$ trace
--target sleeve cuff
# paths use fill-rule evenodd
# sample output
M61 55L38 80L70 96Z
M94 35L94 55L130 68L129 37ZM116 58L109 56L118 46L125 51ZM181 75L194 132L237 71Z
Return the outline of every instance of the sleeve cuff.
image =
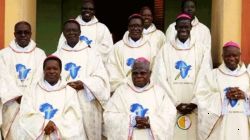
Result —
M85 93L83 93L85 97L87 100L88 101L90 102L91 101L95 99L95 98L89 89L86 85L84 85L84 89L83 92Z

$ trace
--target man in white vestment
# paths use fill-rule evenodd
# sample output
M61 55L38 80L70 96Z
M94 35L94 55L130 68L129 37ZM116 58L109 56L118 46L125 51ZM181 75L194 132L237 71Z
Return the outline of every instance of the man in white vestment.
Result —
M116 43L107 63L106 67L108 71L109 75L110 82L111 88L111 92L114 92L119 85L126 83L126 78L130 75L132 66L135 59L139 58L140 57L144 57L150 61L152 65L155 57L159 49L159 48L155 47L150 44L148 39L142 34L143 30L143 19L141 15L137 14L134 14L129 17L128 26L128 31L124 34L123 39Z
M212 69L211 62L211 53L209 47L204 47L202 43L194 40L190 37L191 23L191 17L186 14L179 14L176 19L176 25L177 35L175 39L170 42L167 42L159 53L155 60L155 64L152 75L154 80L166 90L170 89L174 92L167 92L169 96L172 100L176 107L178 111L176 124L175 131L174 140L195 140L197 135L197 116L195 94L197 84L207 71L209 71Z
M0 127L1 131L0 140L2 140L2 112L3 112L2 108L4 104L11 104L12 102L16 102L16 98L17 100L21 95L16 88L15 90L14 88L10 82L12 81L7 80L5 76L7 75L6 71L3 71L3 69L0 69L1 72L0 77L0 82L1 80L0 87L0 100L1 98L0 103Z
M58 57L52 56L48 56L45 60L43 64L44 74L44 78L39 81L38 83L31 87L28 93L23 97L22 102L20 109L20 115L19 124L20 128L12 140L33 140L37 139L42 140L86 140L85 132L83 128L82 121L82 116L80 106L78 99L76 90L71 87L67 85L67 83L60 78L60 74L62 69L62 65L61 61Z
M240 60L240 56L241 54L239 45L237 43L230 41L225 44L223 48L223 63L217 68L210 72L206 74L203 80L199 83L198 88L196 95L199 107L199 113L198 132L199 140L250 140L250 104L249 100L250 94L250 74L247 70L245 65Z
M78 22L74 20L69 20L64 23L63 33L66 39L66 40L60 49L53 54L57 56L62 60L63 69L62 70L62 79L66 80L69 85L78 91L78 99L80 103L83 116L83 122L84 128L86 132L88 140L100 140L102 132L102 113L106 103L110 96L110 88L108 79L108 75L105 69L100 55L95 50L91 49L92 45L88 45L87 41L78 40L81 33L80 26Z
M98 20L95 16L95 6L93 0L84 0L81 9L81 15L79 15L76 19L77 23L78 21L81 27L81 33L80 40L84 41L89 45L90 45L99 53L100 53L104 63L105 64L110 53L113 47L113 41L112 36L107 26L104 24L98 21ZM62 34L59 40L58 47L59 50L64 44L65 40L65 36Z
M157 47L160 51L160 48L164 45L166 41L166 37L162 31L156 28L156 27L153 22L153 15L152 10L148 7L146 6L141 8L140 13L142 16L144 20L144 24L143 35L147 37L151 45L152 46Z
M191 25L192 23L192 29L190 33L191 38L194 38L204 44L208 46L207 47L211 48L211 36L209 28L200 22L196 16L196 1L194 0L182 0L181 7L181 12L189 14L191 16L192 20ZM176 22L175 24L175 22L171 24L170 24L166 31L166 35L167 41L170 41L174 39L177 33L175 29Z
M107 131L108 136L108 140L169 140L173 140L174 126L175 124L176 110L174 105L168 96L163 89L153 83L150 79L151 72L150 67L150 62L144 58L137 58L133 64L132 73L132 78L126 83L117 88L117 89L109 101L107 105L104 113L104 117L105 127Z
M0 64L4 70L8 72L7 78L14 88L18 90L19 94L24 95L27 93L26 89L31 85L36 82L41 78L42 74L42 63L46 57L45 52L41 49L37 47L35 42L31 38L31 26L28 22L24 21L19 21L21 22L16 23L14 29L14 34L15 38L10 42L9 46L0 51ZM2 125L3 133L3 137L8 140L8 135L12 135L10 131L15 127L16 121L18 118L19 105L21 99L21 95L18 100L19 102L14 102L7 104L3 106L3 127Z

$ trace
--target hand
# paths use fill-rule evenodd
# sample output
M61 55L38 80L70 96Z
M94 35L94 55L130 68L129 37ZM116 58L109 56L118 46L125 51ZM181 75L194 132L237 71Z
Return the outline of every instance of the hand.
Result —
M183 103L179 104L176 108L180 113L181 114L183 114L184 115L192 113L192 112L196 107L197 109L197 105L192 103L186 104L188 103Z
M226 95L227 98L232 100L233 99L237 99L237 100L241 99L245 99L245 95L244 92L237 87L229 87L227 92Z
M78 91L84 89L83 82L79 80L78 81L70 82L67 84L76 90Z
M49 135L55 131L56 127L56 126L53 121L49 121L45 128L44 129L46 135Z
M22 96L20 96L16 98L16 101L19 105L21 102Z
M149 119L149 117L142 117L136 116L135 121L136 119L136 127L139 129L143 129L150 128Z

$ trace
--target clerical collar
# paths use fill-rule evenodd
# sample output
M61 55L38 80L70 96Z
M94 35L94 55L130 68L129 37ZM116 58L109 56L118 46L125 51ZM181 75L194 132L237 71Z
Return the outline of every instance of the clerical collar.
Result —
M137 47L141 44L142 38L138 39L140 40L134 41L130 36L129 38L129 43L131 46L132 47L136 48Z
M149 81L144 87L138 87L134 86L137 91L140 92L144 91L150 83Z
M29 50L29 48L30 42L27 46L23 47L19 46L20 45L16 42L15 41L16 45L16 48L15 49L20 52L25 52Z
M176 41L177 46L179 46L181 48L185 49L189 48L190 44L190 38L185 41L184 43L182 42L177 38Z
M58 81L60 81L59 79L55 85L51 85L50 83L45 80L44 81L45 85L47 89L52 90L58 89L58 88L60 84L60 82Z
M231 70L227 67L225 65L225 68L228 74L229 73L231 75L238 75L238 74L240 70L240 66L238 65L236 69L232 71L233 70Z
M151 32L152 32L153 24L151 24L146 30L144 27L143 32L143 34L147 34Z

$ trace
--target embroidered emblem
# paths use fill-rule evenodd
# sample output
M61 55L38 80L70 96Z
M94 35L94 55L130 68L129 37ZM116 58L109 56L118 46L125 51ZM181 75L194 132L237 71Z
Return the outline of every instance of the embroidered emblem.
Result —
M178 117L177 121L177 125L180 129L185 130L189 129L191 126L191 121L189 117L184 115L182 115Z
M234 107L237 103L239 101L236 99L229 99L229 104L232 106L230 107ZM228 93L229 87L224 89L225 95Z
M187 63L181 60L179 61L177 61L175 67L177 69L180 71L176 77L175 80L179 79L180 75L181 76L183 80L184 79L187 77L189 70L191 70L191 65L185 64Z
M26 66L22 64L16 64L16 72L18 72L18 79L20 79L22 81L26 79L28 74L29 73L31 69L26 68Z
M65 65L65 70L68 71L69 71L70 76L73 80L74 79L77 77L79 70L81 67L82 66L78 66L74 63L70 62L66 64Z
M133 65L135 60L134 58L128 58L126 63L127 65L128 66L132 68Z
M130 106L130 111L136 115L136 116L145 117L145 115L148 110L146 107L144 110L143 106L137 103L133 104Z
M83 35L81 35L80 38L81 41L83 41L88 45L90 45L92 42L92 40L88 39L89 38Z
M44 118L47 119L52 119L58 110L59 109L53 109L53 106L48 103L45 103L39 106L41 107L39 108L40 112L44 112Z

